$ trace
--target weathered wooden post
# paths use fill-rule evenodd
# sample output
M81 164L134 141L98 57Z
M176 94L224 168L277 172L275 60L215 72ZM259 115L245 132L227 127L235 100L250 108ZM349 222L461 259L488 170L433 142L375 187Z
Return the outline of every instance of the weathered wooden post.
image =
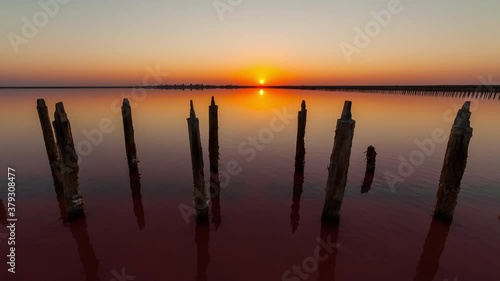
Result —
M303 99L301 106L301 111L298 112L298 123L297 138L296 145L295 168L295 173L304 174L305 150L305 131L306 127L307 115L306 103Z
M330 159L330 164L328 168L329 172L327 182L325 200L322 216L322 220L336 223L340 220L340 211L346 185L353 138L354 134L355 122L352 118L351 110L352 102L350 101L345 101L343 111L340 119L338 119L335 135L333 150Z
M214 216L214 222L216 230L220 224L220 190L219 167L219 149L218 126L218 107L215 103L214 97L212 95L211 104L209 107L209 149L210 171L210 193L212 201L212 212Z
M210 169L211 173L218 174L219 168L219 149L218 126L218 107L215 103L214 97L212 95L211 104L209 107L209 147Z
M196 210L196 217L198 221L208 221L208 202L205 189L204 174L204 167L199 125L199 121L195 113L192 100L190 102L190 116L187 120L190 145L191 156L194 187L193 191L194 195L194 203Z
M54 135L53 131L49 117L48 109L45 103L44 99L37 99L37 109L40 122L46 150L48 156L49 162L52 168L56 165L53 164L58 161L58 153Z
M434 217L442 221L452 222L454 211L456 205L462 179L466 166L468 154L468 147L472 136L473 130L470 126L470 101L466 101L463 106L458 112L451 130L440 178L439 188L437 194L437 201L435 206Z
M135 142L134 137L134 131L132 117L132 113L130 103L128 99L124 97L122 108L122 115L124 131L126 151L128 164L129 167L129 171L138 171L138 162Z
M71 129L70 123L65 112L63 103L59 101L56 105L54 117L53 125L60 157L60 162L64 194L64 199L66 215L66 218L75 218L81 216L84 211L83 205L84 205L83 199L79 192L78 171L79 171L78 160L78 156L75 149Z
M361 190L361 194L368 193L371 188L371 186L373 182L376 164L376 158L377 154L374 147L370 145L365 153L366 155L366 167L365 176L362 185Z

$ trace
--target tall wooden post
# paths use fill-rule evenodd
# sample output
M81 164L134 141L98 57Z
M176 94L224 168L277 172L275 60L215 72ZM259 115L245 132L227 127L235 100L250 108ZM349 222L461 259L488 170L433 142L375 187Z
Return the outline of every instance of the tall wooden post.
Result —
M64 197L65 208L66 214L66 218L75 218L81 216L84 211L83 206L84 204L83 199L79 192L78 171L79 171L78 160L78 156L75 149L70 124L62 102L56 103L56 108L53 125L58 147L60 158L61 172L63 181Z
M46 150L50 165L53 167L53 163L58 161L58 153L54 135L53 131L49 117L48 109L45 103L44 99L37 99L37 109L40 122Z
M322 220L336 223L340 220L340 211L346 185L353 138L354 134L355 122L352 118L351 110L352 102L346 100L340 120L338 118L335 136L333 150L330 159L329 171L326 188L326 193L322 217Z
M210 167L210 171L213 173L218 174L219 168L219 147L218 128L218 107L215 103L214 98L212 95L211 104L209 107L209 149Z
M130 103L128 99L124 97L122 108L122 115L124 131L126 151L128 164L129 167L129 171L133 172L134 171L138 171L138 162L135 142L134 137L134 131L132 117L132 113Z
M442 221L451 222L453 218L455 206L456 206L462 178L465 171L468 154L468 147L472 136L473 130L470 126L470 101L467 101L458 112L451 130L440 178L439 188L437 194L437 201L435 206L434 217Z
M198 221L204 221L208 220L208 202L205 189L204 172L204 167L199 125L199 121L195 113L192 100L190 102L190 116L187 120L190 145L191 156L194 187L193 191L194 195L194 203L196 210L196 217Z
M306 127L307 115L306 103L303 99L301 106L301 111L298 112L298 123L297 138L296 145L295 168L295 173L302 174L304 173L305 151L305 131Z

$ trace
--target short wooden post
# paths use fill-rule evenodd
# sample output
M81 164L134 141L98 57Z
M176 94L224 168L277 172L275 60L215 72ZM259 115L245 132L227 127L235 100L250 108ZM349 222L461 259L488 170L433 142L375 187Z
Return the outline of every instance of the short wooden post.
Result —
M78 156L75 149L70 124L62 102L58 102L56 106L54 117L53 125L60 157L60 162L63 186L64 190L64 199L66 215L66 218L75 218L81 216L84 211L83 205L84 205L83 199L79 192L78 171L79 171L78 160Z
M191 156L194 187L193 191L194 195L194 203L196 210L196 217L198 221L208 221L208 202L205 189L204 172L204 167L199 125L199 121L195 113L192 100L190 102L190 116L187 120L190 145Z
M218 122L218 107L215 103L214 97L212 95L211 104L209 107L209 147L210 169L211 173L218 174L219 168L219 153Z
M335 136L333 150L330 159L329 171L326 188L326 193L322 217L322 220L336 223L340 220L340 211L346 185L353 138L354 134L355 122L352 118L351 110L352 102L347 100L344 105L343 111L340 120L338 118Z
M366 155L366 167L365 176L362 185L361 190L361 194L368 193L371 188L372 182L373 184L374 175L376 164L376 158L377 154L374 147L370 145L365 153Z
M456 205L462 179L466 166L468 154L468 147L472 136L473 130L470 126L470 101L467 101L458 112L451 130L440 178L439 188L437 194L437 201L435 206L434 217L442 221L451 222L453 219L454 210Z
M305 150L305 131L306 127L307 115L306 103L303 99L301 106L301 111L298 112L298 123L297 138L296 145L295 168L295 173L304 174Z
M50 165L53 167L54 163L58 161L58 153L54 135L53 131L49 117L48 109L45 103L44 99L37 99L37 109L40 122L46 150Z
M138 170L138 162L135 142L134 137L134 131L132 117L132 113L130 103L128 99L124 97L122 108L122 115L124 131L126 151L128 164L130 172Z

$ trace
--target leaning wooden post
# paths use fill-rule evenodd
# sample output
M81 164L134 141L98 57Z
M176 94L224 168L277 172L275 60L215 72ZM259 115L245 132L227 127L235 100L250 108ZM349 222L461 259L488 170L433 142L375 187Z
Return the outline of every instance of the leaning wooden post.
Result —
M305 133L307 117L307 113L306 104L303 99L301 106L301 111L298 112L298 123L297 138L296 145L295 168L295 173L300 174L304 174L305 151Z
M132 113L130 103L128 99L124 97L122 108L122 115L124 131L126 151L128 164L130 171L138 171L138 162L135 142L134 137L134 131L132 117Z
M211 104L209 107L209 149L210 167L210 171L213 173L218 174L219 164L219 151L218 128L218 107L215 103L214 98L212 95Z
M355 122L352 118L351 111L352 101L345 101L343 111L340 119L338 119L336 129L333 149L330 160L329 171L327 182L325 199L322 217L323 220L336 223L340 220L340 211L346 185L353 138L354 134Z
M468 147L472 136L473 130L470 126L470 101L467 101L458 112L451 130L440 178L439 188L437 194L437 201L435 206L434 217L442 221L451 222L453 218L454 210L457 203L457 198L460 191L461 181L466 167L468 152Z
M45 103L44 99L37 99L37 109L40 122L42 130L44 141L46 150L51 167L55 167L54 163L58 161L58 155L57 148L53 131L49 117L48 109Z
M64 201L66 214L66 218L75 218L83 214L83 199L79 192L78 171L79 171L78 162L78 156L75 149L71 129L70 123L68 119L62 102L56 103L56 112L55 110L53 125L59 151L64 193Z
M192 100L190 102L190 116L187 120L190 145L191 156L194 187L193 191L194 195L194 203L196 210L196 217L198 221L204 221L208 220L208 202L205 189L204 172L204 167L199 125L199 121L195 113Z

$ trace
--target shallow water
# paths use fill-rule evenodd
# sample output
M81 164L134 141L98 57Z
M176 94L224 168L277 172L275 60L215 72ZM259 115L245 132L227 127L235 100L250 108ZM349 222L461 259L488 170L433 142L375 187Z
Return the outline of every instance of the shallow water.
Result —
M465 99L453 98L287 90L256 90L170 91L148 90L144 93L125 90L2 90L0 110L1 130L0 150L2 167L15 167L17 184L16 275L6 274L7 244L0 242L1 280L117 280L123 272L139 281L174 280L452 280L498 280L500 273L500 172L499 100L472 99L471 126L475 129L453 223L449 226L434 222L431 217L448 135L457 110ZM85 200L86 219L65 226L62 222L36 110L36 98L45 98L52 119L55 103L63 100L80 156L80 190ZM197 225L192 217L185 217L182 212L192 205L192 180L186 118L189 114L189 99L193 100L198 115L205 158L205 175L208 175L208 107L212 94L219 107L221 172L228 172L222 179L227 186L221 190L220 217L212 215L211 225ZM345 100L353 101L352 111L356 124L348 181L339 227L323 225L320 220L329 159L333 144L334 130ZM293 200L295 143L297 126L296 114L303 99L307 101L306 160L302 196ZM128 97L132 104L135 135L139 160L140 178L130 177L127 167L120 108L122 97ZM360 194L365 174L365 152L368 145L374 145L378 154L375 176L368 193ZM418 153L417 142L422 142L442 130L446 142L431 143L429 154ZM403 176L397 171L402 159L413 162L414 171ZM327 251L323 248L317 252L318 238L338 244L337 248ZM109 133L98 132L100 121L106 118L110 120L114 129ZM403 181L392 185L385 179L388 173L401 176ZM264 140L256 150L249 143L249 137L260 137ZM5 173L2 177L3 191L0 195L4 206L7 197ZM227 163L237 164L241 171L232 175ZM279 119L283 112L292 114L292 119ZM325 257L325 261L315 261L315 252ZM2 226L0 234L8 231Z

